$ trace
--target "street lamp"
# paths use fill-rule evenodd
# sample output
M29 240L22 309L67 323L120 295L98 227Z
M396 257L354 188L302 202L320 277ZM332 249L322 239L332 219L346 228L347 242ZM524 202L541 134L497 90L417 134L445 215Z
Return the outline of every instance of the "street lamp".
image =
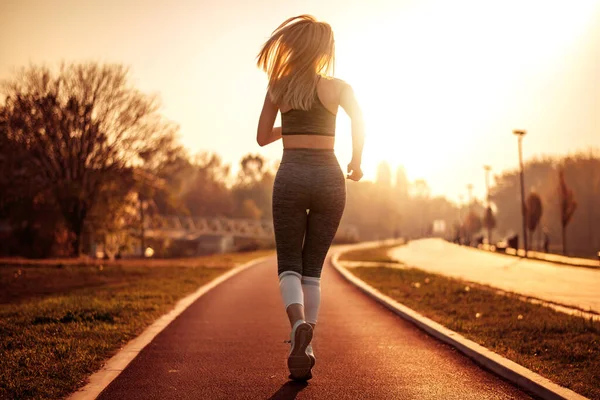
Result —
M524 256L527 257L528 247L528 242L526 226L526 205L525 200L524 177L524 171L522 153L522 140L527 131L524 130L513 130L513 134L515 134L518 138L519 163L520 165L520 175L521 197L521 202L522 224L523 228L524 250Z
M485 174L486 196L486 216L491 206L490 203L489 179L489 175L491 170L491 166L487 165L484 165ZM491 245L491 229L489 225L488 225L487 229L487 233L488 245Z

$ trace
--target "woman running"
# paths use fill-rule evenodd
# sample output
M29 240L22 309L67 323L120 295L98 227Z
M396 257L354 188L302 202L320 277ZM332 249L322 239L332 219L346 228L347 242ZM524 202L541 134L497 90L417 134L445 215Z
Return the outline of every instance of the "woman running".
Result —
M334 36L329 24L318 21L310 15L302 15L287 20L277 28L263 46L258 56L257 65L268 74L269 83L257 130L257 142L261 147L282 139L284 150L280 166L275 178L273 193L273 219L277 254L279 285L286 311L292 328L290 337L291 347L287 360L291 380L307 380L312 377L311 370L316 360L311 344L320 305L320 277L325 258L339 225L345 205L346 192L344 175L334 153L336 114L340 105L352 120L353 155L347 169L349 179L356 181L362 179L361 161L364 139L364 127L362 113L350 85L341 80L331 77L334 61ZM281 114L281 127L273 127L279 110Z

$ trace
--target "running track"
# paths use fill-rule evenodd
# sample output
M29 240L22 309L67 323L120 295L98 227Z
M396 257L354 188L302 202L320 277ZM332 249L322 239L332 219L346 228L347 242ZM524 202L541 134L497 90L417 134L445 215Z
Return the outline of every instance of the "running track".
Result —
M278 288L275 258L271 258L236 275L202 296L157 336L101 394L100 399L316 399L516 399L529 398L526 394L482 369L450 347L435 340L368 298L340 276L327 261L322 275L322 306L313 344L317 361L313 371L314 378L307 384L288 382L285 359L290 345L284 343L289 334L289 326L282 305Z

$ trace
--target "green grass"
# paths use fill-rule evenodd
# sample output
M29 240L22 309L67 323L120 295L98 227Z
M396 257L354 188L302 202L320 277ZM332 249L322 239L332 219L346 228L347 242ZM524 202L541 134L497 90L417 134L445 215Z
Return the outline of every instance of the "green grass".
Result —
M138 335L157 318L171 309L178 300L239 263L266 254L262 252L235 255L215 256L173 261L171 266L167 261L138 261L83 265L73 263L13 265L0 265L0 278L3 302L0 307L0 399L51 399L62 398L84 384L87 376L94 372L123 345Z
M355 275L388 296L497 353L559 384L591 398L600 398L600 322L555 311L549 308L519 300L517 295L498 295L494 289L475 285L412 268L360 267L349 269Z

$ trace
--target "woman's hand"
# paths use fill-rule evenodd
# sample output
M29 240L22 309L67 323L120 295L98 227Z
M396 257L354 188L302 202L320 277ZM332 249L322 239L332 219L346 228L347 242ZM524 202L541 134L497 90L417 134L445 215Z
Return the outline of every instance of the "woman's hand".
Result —
M347 170L348 174L346 178L354 181L358 181L363 177L363 173L361 167L361 163L353 160L348 164Z

